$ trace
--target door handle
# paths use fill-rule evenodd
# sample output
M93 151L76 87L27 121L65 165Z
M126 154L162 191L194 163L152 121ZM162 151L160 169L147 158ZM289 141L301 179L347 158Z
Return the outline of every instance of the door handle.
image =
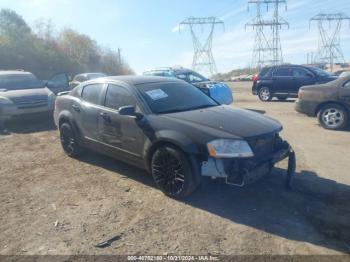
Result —
M111 120L110 116L106 113L101 112L100 114L100 118L101 116L106 122L110 123L111 121Z
M79 106L75 105L72 105L72 107L76 112L80 112L81 111Z

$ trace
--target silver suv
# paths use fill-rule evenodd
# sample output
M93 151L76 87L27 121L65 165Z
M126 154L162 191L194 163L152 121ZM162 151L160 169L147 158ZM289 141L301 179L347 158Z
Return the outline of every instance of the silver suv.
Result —
M54 104L57 93L68 90L68 79L65 73L56 75L49 81L44 81L37 79L31 72L17 71L0 71L0 129L2 129L4 121L8 120L15 117L33 114L44 113L51 113L54 109Z

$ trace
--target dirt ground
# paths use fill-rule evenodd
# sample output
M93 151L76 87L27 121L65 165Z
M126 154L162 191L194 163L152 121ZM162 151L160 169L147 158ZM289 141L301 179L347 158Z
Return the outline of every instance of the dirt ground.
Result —
M166 197L156 189L150 176L142 171L107 157L90 152L78 159L72 159L64 155L59 143L58 134L51 121L35 120L17 122L10 125L11 136L0 136L0 255L27 254L71 255L76 254L192 254L241 254L350 254L350 172L350 131L331 132L321 128L315 119L296 113L293 108L293 102L279 102L263 103L250 94L250 83L231 83L235 96L235 106L256 111L278 119L284 126L283 136L294 146L298 161L294 190L289 192L283 189L285 163L281 164L270 176L251 186L244 188L234 188L214 181L211 188L201 188L185 201L177 201ZM116 236L117 240L105 249L96 248L95 244Z

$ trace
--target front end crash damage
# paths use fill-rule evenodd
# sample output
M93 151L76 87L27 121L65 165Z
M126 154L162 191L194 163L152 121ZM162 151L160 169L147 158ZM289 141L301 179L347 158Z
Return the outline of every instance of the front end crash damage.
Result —
M271 152L249 158L217 158L209 157L207 161L202 162L201 171L202 176L205 176L215 178L221 178L225 179L226 183L230 185L242 187L246 185L254 183L266 175L270 173L275 164L283 160L288 158L288 167L286 171L286 182L285 184L287 189L291 188L292 179L296 168L296 160L295 153L289 143L279 138L274 139L273 146Z

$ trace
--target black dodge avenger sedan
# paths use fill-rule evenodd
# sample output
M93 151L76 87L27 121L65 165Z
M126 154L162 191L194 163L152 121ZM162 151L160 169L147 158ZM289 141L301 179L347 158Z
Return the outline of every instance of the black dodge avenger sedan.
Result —
M62 93L57 97L54 115L56 124L59 128L62 147L68 156L75 157L87 148L97 151L128 163L145 169L151 173L157 186L166 194L177 198L187 196L195 190L203 177L221 178L231 185L242 186L251 183L268 174L277 162L289 157L287 178L290 178L295 168L295 157L290 145L278 136L282 128L280 123L272 119L253 112L220 105L195 87L183 81L171 78L155 77L122 76L102 78L82 83L69 92Z

